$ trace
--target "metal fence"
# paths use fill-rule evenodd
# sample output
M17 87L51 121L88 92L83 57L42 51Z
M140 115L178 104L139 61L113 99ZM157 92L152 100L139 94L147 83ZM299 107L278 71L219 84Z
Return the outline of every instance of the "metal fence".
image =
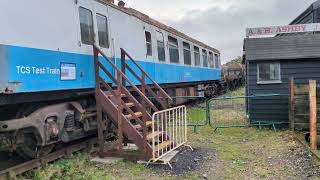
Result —
M220 128L243 127L254 126L261 128L264 126L270 127L274 129L278 126L288 126L288 94L265 94L263 95L244 96L232 97L226 97L214 98L210 100L208 104L209 112L209 122L211 122L216 131L219 127Z
M157 161L167 154L183 145L187 142L187 109L185 105L177 107L154 113L152 119L152 135L159 131L161 134L157 136L153 136L152 141L153 152L153 156L152 161L155 162Z
M247 97L220 97L222 98L217 98L211 99L210 104L209 102L210 121L210 123L212 119L213 124L213 128L214 126L216 131L219 128L240 127L244 127L248 125L248 118L246 108L246 103Z

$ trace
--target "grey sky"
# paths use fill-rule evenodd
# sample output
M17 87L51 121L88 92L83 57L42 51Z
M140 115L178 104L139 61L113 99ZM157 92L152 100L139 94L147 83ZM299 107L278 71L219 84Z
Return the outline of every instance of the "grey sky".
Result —
M242 54L242 44L246 27L254 27L276 25L284 25L290 22L307 8L314 0L229 0L163 0L159 1L153 0L124 0L128 6L143 12L156 19L185 33L220 50L222 54L223 63Z

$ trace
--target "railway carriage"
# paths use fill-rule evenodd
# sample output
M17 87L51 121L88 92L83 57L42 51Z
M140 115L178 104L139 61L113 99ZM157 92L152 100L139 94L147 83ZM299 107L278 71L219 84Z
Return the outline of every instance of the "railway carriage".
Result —
M0 5L0 19L2 23L0 31L0 132L15 144L20 155L31 158L49 152L57 142L69 142L95 133L97 126L94 115L95 105L93 90L95 86L93 51L92 44L96 44L115 64L120 65L120 48L125 49L154 80L172 96L197 95L201 92L212 87L217 87L221 78L220 52L216 49L198 41L133 9L124 7L122 3L118 6L111 2L99 0L30 0L26 1L16 0L1 0ZM116 74L110 67L106 66L112 74ZM106 81L112 84L111 80L105 77ZM139 81L134 81L135 85L139 85Z

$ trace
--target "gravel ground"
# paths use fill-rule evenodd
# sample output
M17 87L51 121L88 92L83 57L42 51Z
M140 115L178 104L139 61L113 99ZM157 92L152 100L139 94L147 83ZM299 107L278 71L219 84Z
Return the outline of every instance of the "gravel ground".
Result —
M149 167L155 174L159 174L171 176L187 176L191 173L197 172L198 176L205 179L209 177L216 177L220 176L221 170L223 166L221 161L218 159L217 154L214 150L207 148L195 148L192 150L188 147L182 147L177 155L171 160L172 170L169 166L159 165L150 165Z
M313 155L308 151L306 147L295 141L292 141L292 142L288 144L288 150L279 155L279 158L275 159L270 159L270 163L282 163L286 165L294 171L296 172L296 176L294 176L298 179L320 179L320 164L318 160L311 156Z

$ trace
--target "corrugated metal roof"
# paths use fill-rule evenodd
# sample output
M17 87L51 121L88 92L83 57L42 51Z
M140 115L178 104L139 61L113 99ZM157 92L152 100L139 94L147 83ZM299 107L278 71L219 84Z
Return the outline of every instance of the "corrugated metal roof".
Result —
M312 58L316 58L320 57L320 34L309 34L307 35L294 35L277 37L263 38L249 38L245 39L245 46L246 60L270 60L291 59Z

